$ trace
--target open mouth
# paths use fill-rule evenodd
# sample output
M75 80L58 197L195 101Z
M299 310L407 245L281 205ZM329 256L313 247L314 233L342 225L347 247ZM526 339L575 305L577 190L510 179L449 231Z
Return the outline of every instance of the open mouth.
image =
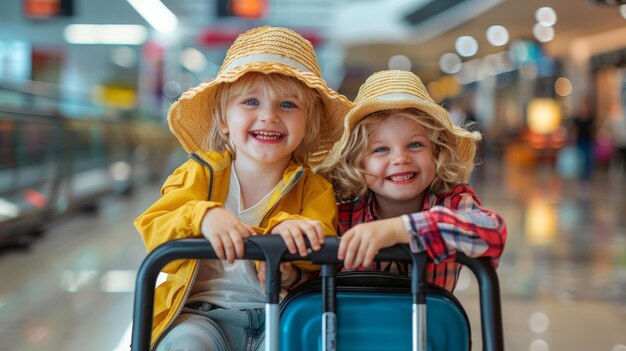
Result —
M395 174L385 178L386 179L392 182L397 183L403 183L410 182L414 177L415 179L416 173L414 172L404 172L406 173L401 173Z
M253 131L249 133L254 139L255 139L262 142L277 142L281 140L285 137L285 135L281 133L272 131Z

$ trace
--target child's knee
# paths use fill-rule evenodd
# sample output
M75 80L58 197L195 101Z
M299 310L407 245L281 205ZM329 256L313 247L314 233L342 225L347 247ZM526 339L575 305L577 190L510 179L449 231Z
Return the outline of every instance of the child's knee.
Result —
M183 315L183 321L175 325L163 338L157 347L155 351L229 351L230 349L226 340L218 326L207 318L199 316L190 316L186 319Z

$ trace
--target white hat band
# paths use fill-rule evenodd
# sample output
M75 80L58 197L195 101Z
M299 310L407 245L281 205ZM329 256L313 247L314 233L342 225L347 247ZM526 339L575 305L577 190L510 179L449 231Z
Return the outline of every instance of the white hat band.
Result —
M227 66L222 70L222 73L225 73L237 67L251 63L262 62L268 62L277 63L291 67L301 72L312 73L312 71L308 68L297 61L288 57L283 56L274 54L265 53L263 54L256 54L243 57L234 60Z
M417 96L411 94L405 93L391 93L393 94L388 94L377 96L371 98L366 100L381 101L385 102L389 101L412 100L421 103L427 103L432 104L432 102L430 101L425 100Z

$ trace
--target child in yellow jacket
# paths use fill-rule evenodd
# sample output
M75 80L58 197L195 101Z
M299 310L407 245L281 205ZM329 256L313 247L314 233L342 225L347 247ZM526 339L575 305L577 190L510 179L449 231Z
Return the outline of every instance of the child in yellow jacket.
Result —
M258 348L263 338L263 313L264 299L253 261L234 260L243 256L243 239L254 234L280 233L291 253L307 254L304 237L309 240L313 249L319 249L326 235L335 235L337 216L332 185L309 169L319 163L342 132L342 118L352 106L346 98L327 87L323 79L311 44L295 32L284 28L260 27L239 36L228 51L216 78L184 93L171 107L168 114L170 129L191 157L166 180L161 190L162 197L134 221L149 252L169 240L202 236L209 240L220 260L181 260L170 263L163 269L169 278L156 289L151 346L157 350L183 349L204 350L249 350ZM282 287L294 286L310 266L303 264L299 268L283 263Z

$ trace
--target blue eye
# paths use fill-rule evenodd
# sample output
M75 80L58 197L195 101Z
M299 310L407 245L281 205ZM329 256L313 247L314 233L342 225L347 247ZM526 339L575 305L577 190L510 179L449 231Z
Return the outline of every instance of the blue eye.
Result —
M294 103L290 101L284 101L280 103L280 107L283 108L294 108L298 106Z
M389 150L389 148L385 146L381 146L376 148L373 150L373 153L381 153L385 152Z
M250 106L257 106L259 104L257 99L253 98L252 98L244 101L244 104Z
M415 149L420 147L423 146L420 142L411 142L413 143L409 143L408 146L409 149Z

